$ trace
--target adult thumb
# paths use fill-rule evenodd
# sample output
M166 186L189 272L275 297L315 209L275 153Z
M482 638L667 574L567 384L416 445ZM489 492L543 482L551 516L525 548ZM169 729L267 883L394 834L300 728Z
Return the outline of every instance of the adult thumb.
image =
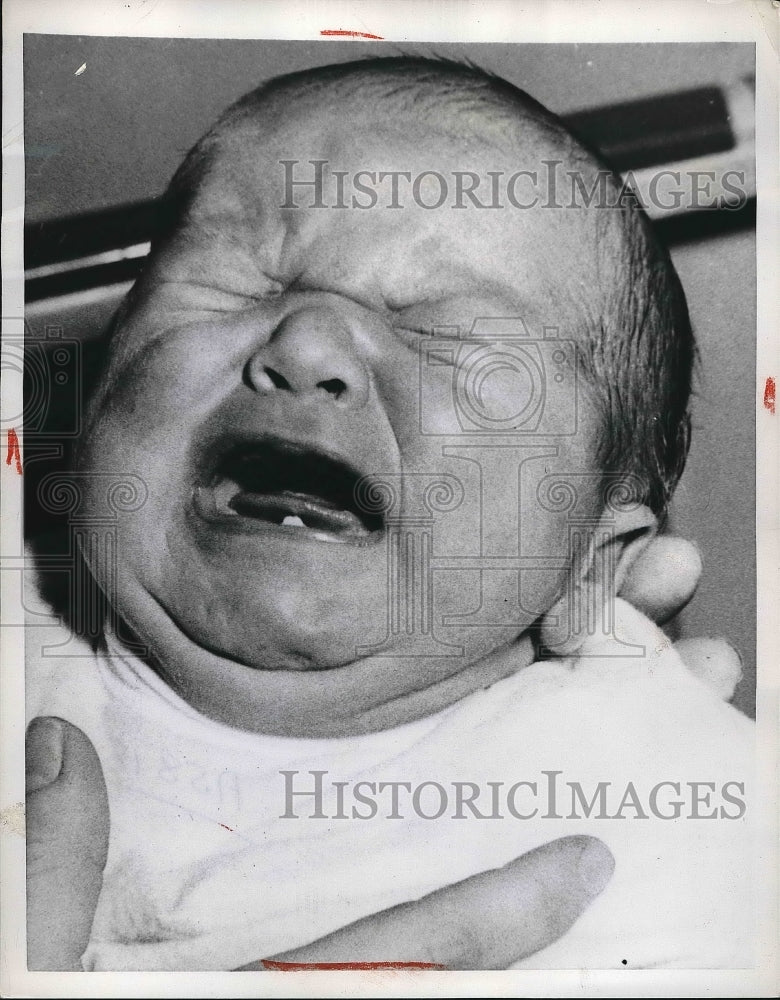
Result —
M29 725L26 738L27 912L27 957L29 970L71 971L82 969L80 958L87 945L101 888L108 847L109 817L108 800L101 766L93 746L81 730L59 718L39 716Z

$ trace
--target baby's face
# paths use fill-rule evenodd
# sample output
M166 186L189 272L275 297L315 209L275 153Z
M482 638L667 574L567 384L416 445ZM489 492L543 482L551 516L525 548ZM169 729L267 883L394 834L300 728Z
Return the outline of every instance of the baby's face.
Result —
M114 337L108 375L94 406L81 462L86 471L135 473L148 485L148 500L139 510L119 516L116 589L99 557L90 563L130 627L151 647L153 663L184 697L207 715L250 730L317 736L383 727L420 715L492 680L489 653L516 642L515 655L494 670L505 674L533 657L525 629L554 601L566 580L570 512L543 498L548 476L579 477L578 518L595 516L595 422L582 389L574 402L578 291L588 282L580 222L560 212L419 207L406 189L401 209L388 208L389 187L372 210L312 207L312 187L295 189L296 208L285 208L285 160L297 160L295 180L312 176L311 160L328 160L322 201L331 207L339 197L331 171L440 171L453 186L452 169L534 169L543 153L531 146L524 164L479 143L432 133L430 125L377 126L327 114L285 119L270 112L255 136L236 130L226 137L182 224L150 263L135 301ZM476 320L504 320L501 335L521 336L524 321L531 360L525 367L494 338L467 340ZM394 506L366 510L356 498L361 479L396 490ZM511 415L533 410L540 390L545 394L530 435L522 414L515 434ZM557 327L563 353L541 342L545 327ZM450 502L426 488L439 479L454 491ZM100 515L99 489L86 506ZM466 393L460 418L452 394ZM518 576L518 555L531 559Z

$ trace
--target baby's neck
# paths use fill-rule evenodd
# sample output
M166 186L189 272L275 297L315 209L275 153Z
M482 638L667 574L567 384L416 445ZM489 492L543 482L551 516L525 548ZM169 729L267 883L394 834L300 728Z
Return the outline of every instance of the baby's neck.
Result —
M423 689L412 691L348 720L340 720L339 731L328 734L334 736L357 735L393 728L439 712L475 692L486 688L528 666L537 659L536 649L529 632L525 632L513 642L489 653L481 659L471 664L458 673L447 677Z
M258 725L249 731L295 738L338 738L361 735L395 728L438 713L466 697L522 670L537 659L536 647L529 630L510 643L492 651L455 674L446 677L423 688L406 692L367 710L357 710L353 714L333 715L316 720L301 716L301 721L293 720L286 724L278 714L272 726ZM145 657L145 663L184 701L201 713L233 728L245 729L233 720L211 712L195 698L189 697L173 683L172 676L154 657ZM109 646L121 647L126 654L134 655L114 633L106 629L106 640Z

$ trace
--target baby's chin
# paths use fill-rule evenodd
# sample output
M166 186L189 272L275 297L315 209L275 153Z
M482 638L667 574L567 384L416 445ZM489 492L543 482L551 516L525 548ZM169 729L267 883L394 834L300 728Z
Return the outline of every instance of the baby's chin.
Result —
M328 738L355 735L396 727L440 710L476 690L527 665L533 658L533 647L527 635L518 638L516 630L470 638L468 645L434 650L417 636L388 636L373 649L357 646L355 631L345 621L342 635L299 620L285 630L264 607L256 612L269 617L268 628L242 627L235 621L229 634L203 617L199 629L190 631L158 601L137 585L123 583L118 594L130 634L147 647L146 660L176 693L202 714L225 725L250 732L299 738Z

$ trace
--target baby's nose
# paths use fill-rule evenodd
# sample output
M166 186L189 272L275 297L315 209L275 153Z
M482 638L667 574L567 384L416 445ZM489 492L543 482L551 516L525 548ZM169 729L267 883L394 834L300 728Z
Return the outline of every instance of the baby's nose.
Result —
M353 335L346 322L331 308L311 307L297 310L286 315L276 328L268 341L254 351L245 368L245 380L254 390L262 394L288 391L299 394L320 393L343 405L360 406L367 400L370 382L369 373L357 349Z

